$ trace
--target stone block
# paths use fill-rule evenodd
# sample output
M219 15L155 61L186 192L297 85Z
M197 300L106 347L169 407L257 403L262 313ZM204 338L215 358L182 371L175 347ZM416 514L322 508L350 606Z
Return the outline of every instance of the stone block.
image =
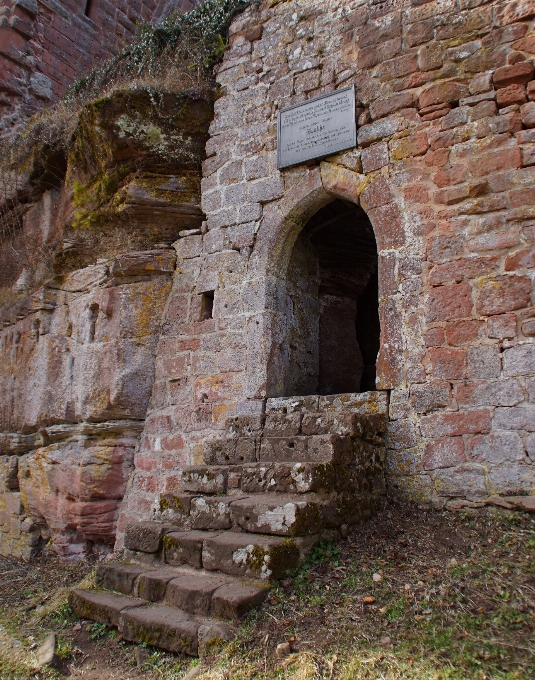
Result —
M116 591L126 595L131 595L134 591L134 585L138 576L143 573L147 573L147 568L139 565L125 563L114 562L110 563L101 563L98 565L95 580L97 588Z
M299 435L301 430L301 424L302 414L297 412L298 413L284 414L267 414L265 419L264 434L265 437L291 437Z
M505 108L514 105L521 105L527 102L526 86L524 85L513 84L498 90L496 99L499 108Z
M492 419L492 413L490 409L479 408L456 412L447 412L428 415L422 417L420 423L423 437L431 439L460 436L468 434L473 434L486 433L490 432Z
M219 466L190 466L184 468L181 472L182 485L185 491L203 494L225 494L227 490L228 468Z
M258 586L245 583L233 582L220 587L212 594L212 615L223 618L232 620L241 618L252 609L261 605L269 592L269 588L265 586Z
M420 21L407 26L405 34L405 38L409 46L412 47L428 42L434 38L434 22L429 20L427 21Z
M465 320L463 321L455 322L448 324L446 334L447 340L449 345L458 346L470 344L475 342L484 336L485 326L484 322L477 320Z
M188 565L195 568L200 569L202 565L202 552L204 539L218 535L217 534L199 531L189 531L185 532L171 532L166 535L164 542L164 558L166 563L172 566Z
M138 596L147 601L154 602L160 601L164 599L168 582L176 577L176 572L164 569L156 570L141 574L138 578L136 588Z
M469 457L473 462L489 463L493 465L498 465L507 461L519 461L524 460L525 455L523 442L518 433L514 432L498 432L487 435L477 435L469 440Z
M489 379L499 377L501 369L501 355L499 345L478 345L467 349L467 373L468 377L478 379Z
M495 410L493 422L493 429L508 430L523 430L531 432L535 432L535 407L527 405L515 407L500 407Z
M505 339L515 338L517 334L517 319L515 315L511 314L503 314L505 315L492 316L487 319L488 338Z
M472 291L469 283L460 283L447 286L443 286L431 289L427 297L426 310L426 319L428 323L453 320L470 317L472 312Z
M409 157L420 156L426 153L429 145L427 135L425 132L421 132L396 140L390 141L390 154L393 162L399 161Z
M535 101L531 101L521 106L521 118L524 125L528 128L535 128Z
M123 616L123 623L121 634L124 639L130 641L142 641L147 644L161 648L170 652L187 654L196 657L198 653L198 632L201 625L193 621L184 613L174 608L162 606L153 607L128 609Z
M307 437L303 436L288 438L270 438L264 437L261 444L259 460L265 462L331 462L335 464L349 464L353 458L352 444L350 438L333 435Z
M455 386L455 395L458 405L462 407L467 406L515 406L524 400L524 395L520 386L516 380L501 380L497 381L466 382Z
M226 532L214 538L205 540L203 552L203 567L209 571L218 570L229 575L240 576L246 576L266 580L282 578L287 571L297 567L299 562L300 552L294 541L281 538L230 532Z
M376 119L384 117L400 109L409 108L414 105L414 95L409 92L403 92L391 96L377 99L370 106L370 112L372 119Z
M134 608L147 604L143 600L105 592L99 592L80 589L72 589L69 594L69 603L74 612L79 618L88 619L116 627L121 629L123 618L122 614L130 608Z
M209 616L212 612L212 604L213 594L221 587L229 584L231 578L227 576L213 576L201 574L183 574L169 582L167 586L166 597L166 604L176 607L186 612L202 616Z
M491 279L483 280L477 293L476 309L480 315L495 315L509 312L526 307L530 304L531 286L531 281L528 277L516 276L501 276Z
M529 465L519 462L505 464L494 466L489 469L488 478L489 491L493 494L502 495L516 495L535 488L535 470L533 465Z
M432 377L437 380L460 380L464 378L466 370L467 358L466 350L451 349L447 348L429 348L429 356L431 361L432 373Z
M191 518L191 528L197 530L222 530L231 528L230 509L230 504L239 498L239 496L219 496L213 497L203 496L194 499L192 503Z
M334 466L330 463L258 463L254 465L243 465L240 487L243 493L254 494L267 492L280 493L332 492L335 488L335 473Z
M355 413L334 413L304 414L301 426L302 435L321 435L334 434L341 436L357 437L363 433L365 418Z
M422 463L425 470L433 470L441 468L450 468L466 462L466 456L464 450L464 442L462 437L450 437L426 442L425 446L425 450Z
M371 173L387 165L389 161L388 146L386 142L373 144L366 148L362 149L361 154L362 167L364 173Z
M448 406L451 400L451 389L449 383L431 383L429 384L412 385L410 389L410 402L412 406L417 413L424 413Z
M533 375L535 363L535 345L530 343L525 343L504 350L503 355L504 375L510 376Z
M321 514L320 505L315 498L304 496L293 497L274 494L264 494L242 499L232 503L230 507L231 520L234 527L240 527L244 532L283 536L302 536L319 533L321 526Z
M234 436L234 438L229 438L205 441L203 445L203 457L205 462L209 465L238 465L256 461L257 453L259 442L255 439L251 438ZM233 427L231 432L236 432Z
M190 515L191 502L194 497L193 495L185 494L168 493L160 495L159 501L159 516L166 524L170 524L176 527L187 528Z
M128 524L125 530L125 547L130 550L148 553L155 553L159 551L162 545L162 538L167 532L172 531L174 527L166 524L148 521L142 522L132 522Z
M535 72L532 63L526 61L517 63L511 66L506 66L499 68L494 72L493 81L496 88L503 88L513 84L524 85L533 79Z
M482 465L470 464L459 465L459 466L446 469L437 470L434 475L434 481L436 492L441 496L472 498L478 498L488 494L486 483L485 469Z
M462 98L468 96L469 92L468 87L464 84L453 81L448 81L435 84L424 90L419 97L419 102L421 109L432 105L457 102Z

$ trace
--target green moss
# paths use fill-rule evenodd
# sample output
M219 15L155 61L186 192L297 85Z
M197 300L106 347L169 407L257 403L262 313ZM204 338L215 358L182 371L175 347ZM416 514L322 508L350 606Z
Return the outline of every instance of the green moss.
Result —
M166 510L170 510L179 511L185 513L186 509L183 502L179 497L171 495L167 495L165 496L160 496L159 503L160 512L164 512Z

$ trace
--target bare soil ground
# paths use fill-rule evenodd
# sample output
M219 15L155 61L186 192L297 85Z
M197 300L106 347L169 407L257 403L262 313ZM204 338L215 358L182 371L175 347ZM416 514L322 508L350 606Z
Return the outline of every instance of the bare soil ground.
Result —
M341 545L317 548L305 566L275 588L262 609L247 616L233 641L217 655L200 660L198 680L400 680L506 680L535 678L535 517L525 514L489 509L457 514L425 510L389 501L378 515L362 525ZM73 618L66 603L66 589L84 579L90 581L93 564L64 565L47 557L29 564L0 557L0 663L0 680L67 677L88 680L182 679L198 661L126 643L112 630ZM52 630L59 635L60 670L36 670L32 650ZM277 644L288 642L292 653L288 656L277 655ZM13 638L22 641L18 650Z

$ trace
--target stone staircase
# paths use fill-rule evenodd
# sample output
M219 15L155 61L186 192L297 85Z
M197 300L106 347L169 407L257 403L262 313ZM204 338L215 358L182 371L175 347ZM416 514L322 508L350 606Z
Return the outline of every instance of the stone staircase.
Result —
M125 639L195 656L208 653L233 636L233 622L262 603L272 583L300 565L318 542L338 540L354 524L371 515L384 492L384 431L386 420L386 395L374 392L365 394L268 399L265 414L229 418L224 438L205 442L204 465L189 466L181 471L181 489L160 496L155 520L127 525L123 561L99 564L95 590L73 590L69 598L76 615L116 627Z

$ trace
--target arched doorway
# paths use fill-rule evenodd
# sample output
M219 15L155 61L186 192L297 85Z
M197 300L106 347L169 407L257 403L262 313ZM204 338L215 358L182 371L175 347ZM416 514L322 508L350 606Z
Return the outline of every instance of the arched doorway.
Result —
M379 350L380 326L378 308L378 260L377 247L372 226L364 211L352 202L337 198L320 209L308 221L297 237L290 256L286 277L286 321L285 337L280 347L282 364L285 368L284 396L314 394L334 394L375 390L376 361Z

